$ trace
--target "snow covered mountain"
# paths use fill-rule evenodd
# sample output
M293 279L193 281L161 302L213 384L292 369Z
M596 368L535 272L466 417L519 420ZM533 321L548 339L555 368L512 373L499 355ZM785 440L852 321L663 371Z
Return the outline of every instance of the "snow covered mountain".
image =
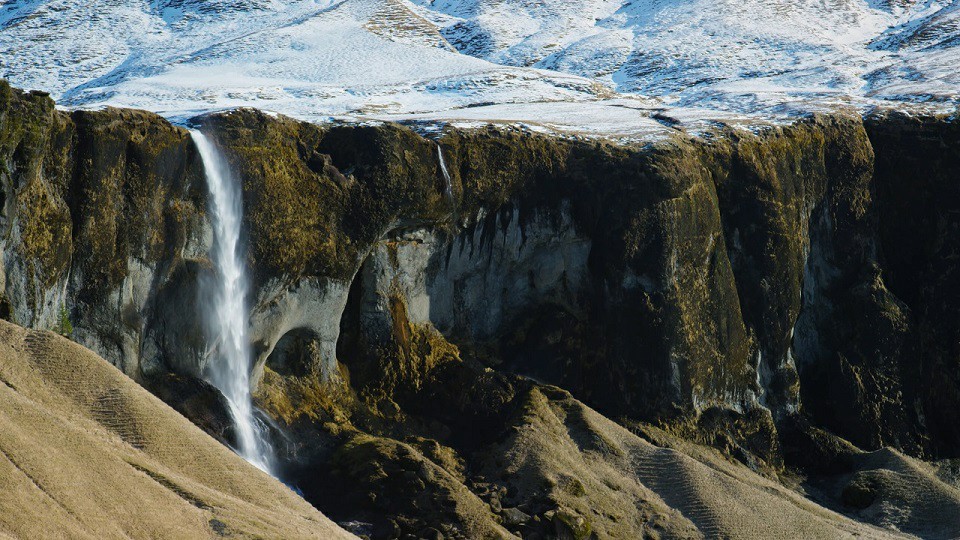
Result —
M718 118L725 114L774 116L836 105L904 101L953 108L960 92L960 0L105 0L0 0L0 76L17 86L48 91L65 106L115 105L148 108L174 117L217 108L251 105L308 119L335 117L494 120L516 120L571 127L611 129L611 121L633 131L655 126L648 114L624 115L624 108L640 111L668 107L681 116L691 108L709 109Z
M850 97L922 101L954 99L960 82L957 67L960 63L960 2L868 2L855 0L797 1L743 0L662 0L569 2L563 0L494 2L486 0L420 0L425 15L440 27L441 32L459 51L505 65L545 68L593 78L621 92L660 96L675 104L750 109L783 102L785 96Z

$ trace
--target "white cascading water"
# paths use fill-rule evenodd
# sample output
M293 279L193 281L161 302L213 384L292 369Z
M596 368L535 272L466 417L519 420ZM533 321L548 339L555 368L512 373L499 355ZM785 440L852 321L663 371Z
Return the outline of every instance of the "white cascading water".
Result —
M438 143L437 145L437 150L441 171L445 181L444 193L446 198L452 201L453 197L451 176L450 175L447 167L445 161L442 148Z
M213 334L210 338L212 357L207 364L205 376L227 399L237 432L236 451L246 460L267 473L272 473L272 450L263 427L255 420L250 387L251 354L247 336L247 312L245 302L247 290L243 259L240 250L240 233L242 214L242 199L241 186L233 180L227 165L209 139L199 131L191 130L191 135L203 162L210 198L210 209L213 215L214 243L212 257L218 279L212 305L204 306Z

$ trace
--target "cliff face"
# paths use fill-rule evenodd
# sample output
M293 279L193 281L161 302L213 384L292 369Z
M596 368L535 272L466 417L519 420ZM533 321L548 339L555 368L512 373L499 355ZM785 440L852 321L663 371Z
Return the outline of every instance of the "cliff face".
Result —
M59 112L49 98L38 94L23 94L4 85L2 115L3 256L4 264L2 309L10 320L26 326L63 330L71 326L74 339L92 348L136 379L167 365L164 359L170 357L165 336L190 339L188 334L170 332L155 311L169 284L189 266L187 259L207 256L210 233L205 233L202 168L187 133L151 114L135 111Z
M339 325L368 341L379 341L392 327L391 317L402 307L410 324L431 326L458 345L475 349L480 361L563 382L586 395L596 394L612 410L641 414L712 403L749 402L755 376L749 363L750 343L742 323L733 275L727 258L716 194L709 172L696 161L703 150L682 139L652 150L634 150L567 142L510 132L450 133L436 145L399 127L335 128L325 132L294 124L287 129L315 130L314 139L287 133L283 142L264 151L260 145L285 123L254 112L238 112L208 120L246 183L252 258L261 283L255 319L280 311L289 319L293 310L273 307L316 286L320 296L337 295L336 308L352 307L359 320ZM569 331L580 337L565 351L547 352L546 332ZM344 358L351 369L379 378L390 366L350 366L351 358ZM330 328L309 327L326 344L337 342ZM327 344L318 365L329 371L336 359ZM524 333L529 359L509 349ZM265 358L281 335L261 336ZM449 188L440 168L438 152L442 152L450 173ZM353 283L357 306L347 306L348 288ZM282 326L289 332L305 321L286 321ZM339 313L326 311L329 320L342 321ZM636 355L639 346L650 354ZM549 359L564 353L566 360Z
M878 222L877 241L883 273L889 288L890 336L879 334L879 354L865 358L844 379L859 385L854 394L859 401L888 402L890 395L902 394L903 407L911 412L906 415L920 424L933 455L957 456L960 445L960 418L956 404L960 390L959 352L960 320L956 315L960 304L960 283L957 279L960 264L956 256L960 250L960 184L960 124L955 117L914 117L894 112L883 112L867 118L865 123L877 155L875 181ZM884 444L897 444L897 439L886 437Z
M288 471L311 501L340 520L368 519L374 537L420 534L440 522L443 535L576 534L582 520L609 535L622 534L613 513L633 524L622 530L661 530L675 536L709 534L716 523L639 504L647 495L614 490L599 471L571 464L586 480L543 465L566 451L545 434L564 429L580 452L599 452L609 464L635 451L603 440L616 430L577 420L595 415L584 403L655 441L694 440L769 476L820 461L840 464L839 494L870 461L819 428L870 450L890 446L919 457L954 457L958 452L960 292L956 276L960 123L946 118L879 113L868 117L820 116L755 132L726 127L703 139L681 136L639 147L566 140L507 129L445 130L436 142L396 125L322 127L245 109L196 119L221 148L244 187L246 256L253 276L250 323L259 404L284 430L281 452ZM229 431L210 415L210 388L189 380L202 374L206 349L198 307L212 268L207 257L211 242L201 163L186 131L150 114L137 111L59 112L48 98L1 87L0 124L2 199L3 315L23 325L67 331L217 435L229 439ZM884 482L874 483L872 504L881 504Z

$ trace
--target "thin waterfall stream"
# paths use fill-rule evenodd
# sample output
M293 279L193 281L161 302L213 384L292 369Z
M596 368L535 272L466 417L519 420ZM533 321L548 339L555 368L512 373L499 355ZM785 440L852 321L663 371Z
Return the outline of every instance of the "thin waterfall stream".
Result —
M244 261L240 243L240 234L242 219L242 190L240 184L233 179L228 166L213 143L199 131L191 130L191 136L198 150L203 163L210 197L210 210L213 216L214 242L211 256L216 272L217 281L211 304L202 306L209 321L211 350L212 357L205 370L205 378L226 397L237 432L235 451L249 462L264 471L272 474L273 454L265 428L255 419L250 386L251 354L248 337L246 296L247 286Z
M444 196L450 201L454 200L453 199L452 183L450 174L446 164L442 148L439 143L437 146L437 151L440 168L445 182L444 189Z

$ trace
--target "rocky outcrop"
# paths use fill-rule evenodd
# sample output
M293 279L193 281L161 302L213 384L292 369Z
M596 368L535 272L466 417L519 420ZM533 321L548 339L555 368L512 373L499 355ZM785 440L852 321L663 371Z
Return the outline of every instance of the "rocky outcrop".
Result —
M179 342L198 335L183 310L157 298L178 299L182 287L195 283L210 243L205 220L201 164L186 132L149 113L119 110L60 112L46 95L22 93L3 84L0 118L2 137L3 237L3 309L10 320L29 326L68 332L79 342L89 346L139 381L144 374L165 372L195 360L184 356ZM181 297L189 306L194 297Z
M194 119L219 147L243 185L247 260L252 273L250 329L258 404L277 424L276 439L286 473L319 508L372 537L612 536L648 529L669 536L733 534L727 518L701 515L636 465L654 459L611 427L583 429L584 418L603 413L651 441L703 457L711 446L729 461L773 479L794 473L830 474L822 504L850 512L844 485L868 482L879 461L848 456L889 446L920 458L954 457L960 448L956 416L960 370L955 352L960 308L954 276L959 136L955 119L894 114L813 116L785 126L721 127L707 136L677 135L643 145L562 139L510 128L442 131L434 141L400 125L315 125L245 109ZM3 162L3 314L24 324L60 330L94 349L226 443L231 430L208 411L221 406L209 387L197 382L208 356L199 309L212 269L207 257L211 241L199 160L186 131L148 113L131 111L59 112L46 97L3 88L0 151ZM570 462L572 477L557 465L577 452L600 456L592 465ZM612 489L609 470L639 483L643 489ZM809 455L840 465L822 471ZM891 526L875 512L860 518ZM567 431L569 444L551 435Z

